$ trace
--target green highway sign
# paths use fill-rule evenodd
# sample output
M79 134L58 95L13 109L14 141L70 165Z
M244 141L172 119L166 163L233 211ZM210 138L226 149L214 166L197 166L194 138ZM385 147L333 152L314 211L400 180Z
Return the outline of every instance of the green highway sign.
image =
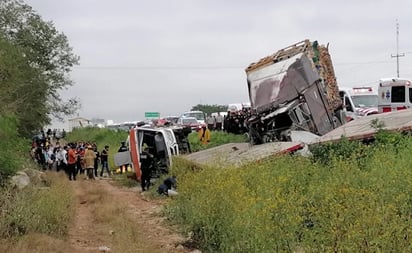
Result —
M160 113L158 112L145 112L145 118L160 118Z

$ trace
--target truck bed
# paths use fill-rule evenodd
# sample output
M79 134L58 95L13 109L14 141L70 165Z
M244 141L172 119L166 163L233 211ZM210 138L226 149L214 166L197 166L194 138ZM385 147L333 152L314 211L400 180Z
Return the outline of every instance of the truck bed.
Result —
M248 143L229 143L216 147L182 156L188 160L203 165L214 166L231 165L236 167L248 163L259 161L269 157L295 151L304 147L304 144L300 142L275 142L252 146Z
M310 143L310 145L322 143L333 142L339 141L343 136L350 140L361 140L370 139L374 137L378 130L377 128L372 126L372 122L377 120L379 124L383 123L382 129L395 132L408 131L412 131L412 109L398 111L378 114L376 114L356 119L345 124L320 137L319 139Z

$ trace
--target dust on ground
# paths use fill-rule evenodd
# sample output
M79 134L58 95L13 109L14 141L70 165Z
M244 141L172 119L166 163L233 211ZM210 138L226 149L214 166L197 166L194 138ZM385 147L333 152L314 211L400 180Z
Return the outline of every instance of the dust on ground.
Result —
M98 178L95 180L87 180L79 177L77 181L71 181L75 195L75 216L73 224L69 227L69 240L71 247L76 252L116 252L114 245L110 245L110 241L109 237L115 235L120 232L114 230L95 217L93 212L96 208L96 202L90 192L99 191L109 195L109 200L115 202L110 204L124 207L127 210L122 210L128 221L130 221L139 228L136 235L134 230L131 237L143 242L144 245L129 250L126 245L123 245L123 250L126 249L130 252L169 252L174 253L201 252L194 249L190 249L183 246L187 240L169 225L165 222L165 218L160 215L162 208L165 203L166 199L157 199L149 198L142 194L139 187L130 188L122 187L115 184L111 178Z

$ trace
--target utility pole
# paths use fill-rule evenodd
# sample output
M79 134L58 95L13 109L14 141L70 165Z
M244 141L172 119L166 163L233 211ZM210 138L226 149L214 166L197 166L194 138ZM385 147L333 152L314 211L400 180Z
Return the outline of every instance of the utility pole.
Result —
M397 76L399 79L399 57L402 57L406 55L404 53L400 54L399 53L399 24L397 19L396 21L396 45L397 43L396 48L396 55L391 55L392 58L395 57L397 58Z

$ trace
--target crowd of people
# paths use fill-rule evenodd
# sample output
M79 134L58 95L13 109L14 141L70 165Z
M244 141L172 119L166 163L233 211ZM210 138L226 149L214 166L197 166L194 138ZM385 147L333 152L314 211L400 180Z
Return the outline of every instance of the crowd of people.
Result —
M45 136L42 138L37 138L33 140L31 152L31 156L39 165L44 170L64 171L70 180L76 180L78 175L85 174L87 175L87 179L94 179L99 176L103 177L105 172L109 177L111 174L108 164L109 147L107 144L100 152L95 143L81 141L74 143L62 144L59 139L55 139L52 143L53 137ZM99 172L99 163L101 167Z
M251 117L251 113L250 108L245 107L241 110L235 111L229 111L224 116L219 112L215 115L209 114L206 118L206 125L209 130L224 131L229 133L238 134L248 133L247 119Z
M42 135L33 139L31 154L32 158L36 161L43 170L64 171L69 180L77 180L79 175L85 175L87 180L93 180L100 176L101 177L106 176L110 177L113 173L109 168L108 162L109 152L109 146L107 145L99 152L96 143L80 141L75 143L62 144L59 139L53 139L53 136ZM149 150L148 146L144 145L143 149L140 155L142 176L140 180L142 191L148 190L152 184L151 180L156 166L156 160ZM169 196L177 194L176 189L176 177L171 177L159 186L158 193ZM128 151L124 141L117 152L123 152ZM128 165L124 164L118 169L121 174L126 171Z

